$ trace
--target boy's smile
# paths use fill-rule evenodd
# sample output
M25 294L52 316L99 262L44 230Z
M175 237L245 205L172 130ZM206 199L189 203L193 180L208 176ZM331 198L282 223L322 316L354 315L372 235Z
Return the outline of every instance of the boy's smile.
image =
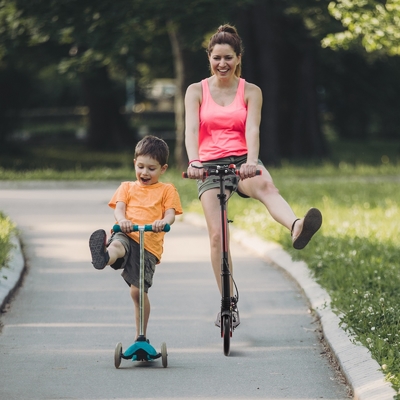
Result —
M142 155L137 157L134 161L136 176L141 185L147 186L152 185L158 183L160 177L166 170L168 166L167 164L161 166L159 162L153 158L146 155Z

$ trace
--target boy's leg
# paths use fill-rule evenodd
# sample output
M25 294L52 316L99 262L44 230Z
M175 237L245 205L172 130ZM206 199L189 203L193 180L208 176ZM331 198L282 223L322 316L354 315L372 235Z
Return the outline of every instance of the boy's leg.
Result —
M130 287L130 293L134 303L135 316L136 328L136 336L135 341L140 334L140 313L139 308L140 304L139 297L140 295L139 290L136 286L132 285ZM151 309L148 295L145 291L144 295L143 314L143 335L146 336L148 322L150 314L150 309Z
M92 233L89 240L89 246L91 253L93 266L97 269L104 269L106 265L111 265L115 263L117 259L125 257L126 250L120 241L116 240L110 243L107 248L107 236L104 230L100 229Z

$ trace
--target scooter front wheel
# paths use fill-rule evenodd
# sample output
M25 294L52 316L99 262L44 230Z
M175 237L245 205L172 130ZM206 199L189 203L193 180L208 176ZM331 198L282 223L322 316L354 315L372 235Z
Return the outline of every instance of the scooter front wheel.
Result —
M161 345L161 350L162 364L164 368L166 368L168 364L167 359L168 354L167 353L167 347L165 342L164 341Z
M230 352L230 345L231 329L230 318L228 315L224 315L221 322L223 331L222 330L223 342L224 354L225 356L229 356Z
M117 368L118 369L121 363L122 353L122 345L121 343L117 343L116 348L115 346L114 361L115 368Z

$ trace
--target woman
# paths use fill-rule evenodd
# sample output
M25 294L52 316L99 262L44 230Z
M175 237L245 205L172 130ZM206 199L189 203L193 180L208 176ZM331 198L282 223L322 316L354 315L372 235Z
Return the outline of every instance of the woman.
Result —
M211 249L211 261L219 289L221 292L220 269L221 245L220 208L217 196L219 192L218 183L214 183L211 178L203 180L204 167L209 165L234 163L240 170L240 179L236 187L232 187L239 195L256 199L263 203L273 218L291 231L294 249L303 249L323 223L320 211L314 208L310 209L302 220L296 217L288 203L281 197L269 173L258 158L259 154L259 130L261 118L262 94L260 88L241 79L242 42L235 27L223 24L210 39L207 50L211 73L210 77L188 87L185 98L186 119L185 142L189 160L187 172L189 178L198 179L199 195L207 223ZM235 326L240 323L236 305L237 299L232 297ZM262 170L262 175L256 176L256 169ZM215 324L219 326L219 315ZM229 259L230 269L232 264Z

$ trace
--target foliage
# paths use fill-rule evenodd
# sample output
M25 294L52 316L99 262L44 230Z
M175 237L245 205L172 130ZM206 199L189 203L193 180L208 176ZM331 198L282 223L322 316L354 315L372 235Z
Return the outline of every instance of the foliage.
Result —
M325 49L320 60L321 65L320 72L320 85L319 90L324 126L334 131L337 136L348 139L378 139L399 137L400 115L397 110L399 106L400 74L400 57L379 56L374 53L374 59L366 59L366 55L359 51L352 50L346 51L342 50L336 51Z
M355 43L359 43L364 47L367 52L381 51L389 55L400 55L400 0L388 0L383 2L374 0L337 0L329 3L329 11L334 18L341 21L346 30L336 33L332 33L326 36L322 41L323 47L330 47L334 49L343 48L348 49Z
M1 211L0 213L0 281L2 278L1 269L7 266L7 262L8 260L11 247L10 239L11 235L15 233L15 225L11 222L9 218L5 216Z
M341 23L329 14L328 8L340 12L343 20L347 9L353 13L355 23L360 24L362 19L356 20L356 10L369 21L375 6L385 8L395 22L394 2L365 1L293 0L237 0L233 1L189 0L183 8L180 1L142 0L115 2L108 0L93 2L89 0L31 0L0 0L0 91L7 94L0 101L0 141L6 130L15 130L16 119L5 118L21 108L55 105L60 106L81 105L85 102L78 75L105 67L115 83L113 89L119 108L125 105L125 79L130 76L135 77L136 101L142 101L147 84L154 78L174 77L174 64L169 37L171 27L177 31L186 61L185 85L201 79L208 74L207 60L202 48L205 38L221 23L230 22L240 27L242 21L247 28L240 30L245 43L244 71L247 79L260 85L270 71L259 57L264 56L267 61L278 65L279 75L270 82L276 82L279 98L270 98L273 87L267 83L268 91L263 90L265 110L279 109L279 124L274 122L271 113L261 120L269 125L261 130L274 137L273 127L277 126L282 132L271 142L279 143L284 157L296 150L300 152L311 151L312 146L305 137L311 130L296 121L312 121L309 112L296 105L299 100L302 107L307 96L303 91L309 78L301 75L304 71L310 71L310 65L301 64L306 60L315 62L315 87L309 88L309 95L316 92L320 121L314 122L342 137L398 137L399 116L397 95L400 84L398 59L387 60L383 50L376 52L373 59L354 49L335 51L320 47L320 41L330 33L343 30ZM260 9L274 15L275 38L268 39L276 45L262 51L258 49L259 42L267 33L265 20L258 28L254 12ZM301 139L287 140L290 131L300 132ZM385 41L389 39L392 29L383 29ZM267 4L267 8L256 8Z

